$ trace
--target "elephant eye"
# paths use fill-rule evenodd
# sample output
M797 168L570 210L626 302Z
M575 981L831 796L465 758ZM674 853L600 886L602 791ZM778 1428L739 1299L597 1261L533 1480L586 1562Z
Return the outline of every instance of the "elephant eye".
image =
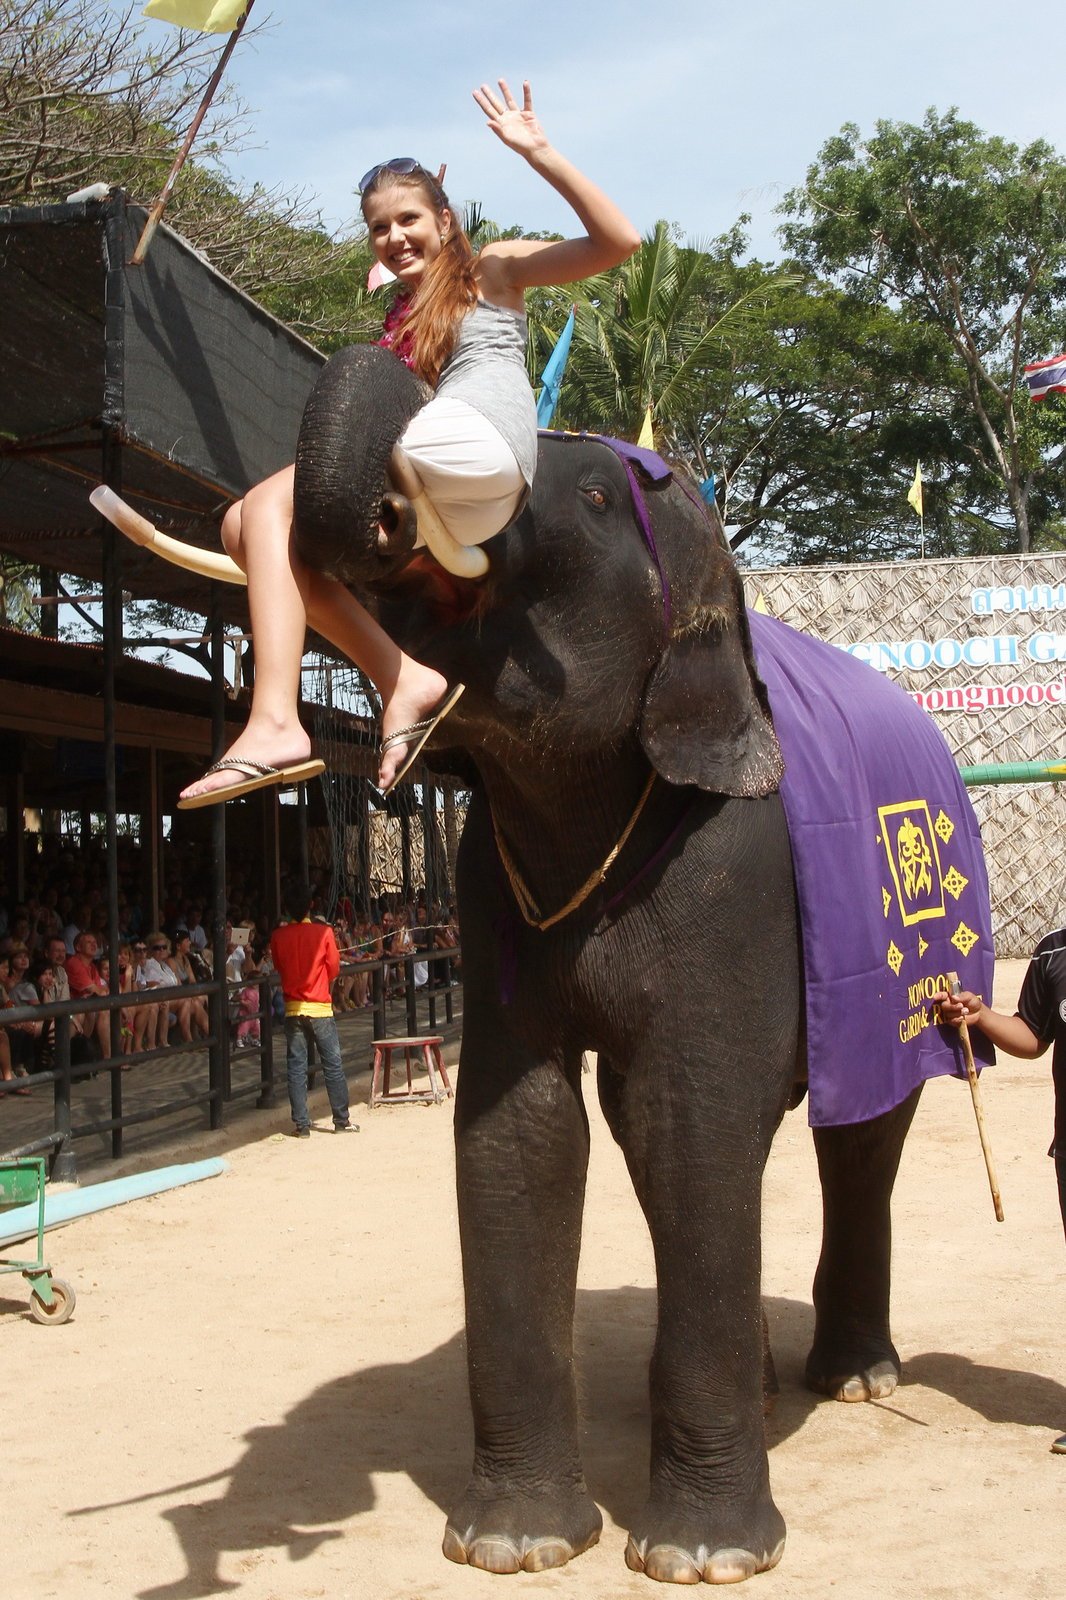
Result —
M588 501L597 509L605 509L608 504L608 499L604 489L597 487L582 488L581 491Z

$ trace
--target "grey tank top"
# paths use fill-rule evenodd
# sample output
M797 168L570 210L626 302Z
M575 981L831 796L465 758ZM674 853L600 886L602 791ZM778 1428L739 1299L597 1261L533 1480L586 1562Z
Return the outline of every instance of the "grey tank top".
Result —
M537 459L537 424L536 405L525 365L527 322L526 315L480 300L463 319L454 350L442 369L435 394L461 399L492 423L511 449L527 486L532 485Z

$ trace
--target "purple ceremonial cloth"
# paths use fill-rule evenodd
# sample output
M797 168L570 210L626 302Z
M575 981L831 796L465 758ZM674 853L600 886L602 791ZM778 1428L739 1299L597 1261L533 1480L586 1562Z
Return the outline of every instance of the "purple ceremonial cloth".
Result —
M987 879L976 817L948 746L931 717L870 666L775 619L748 611L758 670L766 688L786 768L781 790L793 850L805 964L810 1124L828 1126L866 1120L899 1105L926 1078L947 1074L965 1077L965 1064L956 1029L935 1024L930 996L954 970L965 988L991 997L994 959ZM992 1062L995 1052L974 1034L974 1054Z

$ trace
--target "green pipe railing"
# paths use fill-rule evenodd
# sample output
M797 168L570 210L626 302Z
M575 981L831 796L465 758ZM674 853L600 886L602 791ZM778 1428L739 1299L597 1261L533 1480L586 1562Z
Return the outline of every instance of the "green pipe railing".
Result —
M1044 782L1059 782L1066 779L1066 759L1052 762L989 763L959 767L960 774L966 786Z

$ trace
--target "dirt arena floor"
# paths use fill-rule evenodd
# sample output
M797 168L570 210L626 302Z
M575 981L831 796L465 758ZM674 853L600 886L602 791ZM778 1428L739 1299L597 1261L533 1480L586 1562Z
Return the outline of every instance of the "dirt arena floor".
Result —
M606 1517L601 1545L559 1572L502 1579L446 1563L439 1550L445 1512L470 1463L459 1256L452 1181L451 1106L366 1111L367 1074L352 1075L360 1136L286 1139L287 1110L241 1113L217 1134L185 1134L119 1164L118 1172L221 1153L230 1164L223 1176L84 1219L49 1235L48 1258L79 1294L70 1324L44 1329L29 1318L23 1280L0 1278L0 1362L5 1373L3 1593L11 1600L184 1600L231 1591L245 1600L477 1600L516 1592L591 1600L666 1593L624 1568L625 1530L646 1489L646 1372L655 1310L651 1250L626 1174L585 1081L594 1134L577 1315L587 1480ZM817 1400L801 1386L820 1220L813 1151L802 1111L789 1115L775 1145L766 1183L764 1288L783 1393L768 1427L773 1488L790 1528L782 1565L745 1586L762 1600L915 1600L1017 1600L1062 1594L1066 1458L1048 1453L1053 1436L1066 1429L1066 1277L1049 1144L1052 1102L1048 1059L1002 1063L982 1080L1007 1221L995 1223L966 1085L940 1081L927 1088L902 1164L895 1215L894 1329L906 1376L890 1402L852 1407ZM1004 963L997 988L998 1003L1013 1006L1023 965ZM320 1088L312 1105L327 1130L329 1112ZM83 1182L117 1175L95 1162Z

